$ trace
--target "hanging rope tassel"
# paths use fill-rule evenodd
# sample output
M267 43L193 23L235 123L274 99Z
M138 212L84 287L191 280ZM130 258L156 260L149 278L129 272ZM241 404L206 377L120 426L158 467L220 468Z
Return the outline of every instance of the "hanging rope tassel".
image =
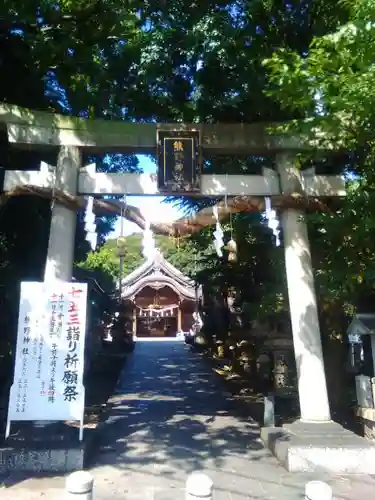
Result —
M214 247L219 258L223 256L222 248L224 247L224 233L218 217L218 210L217 206L213 206L213 214L216 220L216 229L213 234L214 238Z
M271 200L269 197L265 197L265 205L266 217L268 220L268 227L271 229L276 240L276 247L280 246L280 228L279 230L280 223L277 217L276 212L276 211L272 209L271 204Z
M216 229L213 234L214 236L214 245L216 252L219 257L222 257L223 255L222 249L224 245L224 239L223 241L224 233L221 226L219 222L217 222L216 225Z
M156 249L156 244L153 231L151 229L151 223L152 213L150 213L150 207L147 206L147 202L141 210L145 223L145 227L143 232L142 249L142 254L146 260L150 260L155 257Z
M155 254L156 249L154 237L153 233L150 228L150 222L147 220L145 223L145 229L143 233L142 249L142 253L145 259L149 260L153 258Z
M90 195L87 199L86 209L84 218L86 235L86 239L90 244L93 251L95 251L97 244L98 236L96 230L95 215L93 211L94 202L94 198Z
M228 243L227 242L228 258L228 262L237 262L238 258L238 253L237 244L233 237L232 213L230 211L230 239Z

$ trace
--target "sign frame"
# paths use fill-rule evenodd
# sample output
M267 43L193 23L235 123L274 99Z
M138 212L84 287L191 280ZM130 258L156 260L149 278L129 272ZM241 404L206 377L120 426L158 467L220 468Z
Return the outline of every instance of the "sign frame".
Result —
M85 389L83 381L85 360L85 345L87 325L87 296L88 288L87 283L69 282L25 282L21 282L15 360L12 385L10 389L5 438L9 437L12 422L32 422L79 421L79 441L83 440Z
M159 192L164 195L197 195L201 193L202 154L201 153L201 130L171 130L157 129L157 148L158 168L157 179Z

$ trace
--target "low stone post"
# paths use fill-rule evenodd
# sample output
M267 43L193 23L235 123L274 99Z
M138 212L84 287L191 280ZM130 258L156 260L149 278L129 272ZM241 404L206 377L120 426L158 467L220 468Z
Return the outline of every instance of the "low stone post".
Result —
M264 427L275 427L275 397L273 393L268 393L268 394L264 396L264 416L263 423Z
M195 472L190 474L186 481L185 492L186 490L186 500L198 500L202 499L207 500L212 500L213 494L213 483L211 479L206 475L199 472Z
M305 485L305 500L332 500L332 488L328 484L321 481L311 481Z
M94 480L92 476L88 472L82 471L78 471L71 474L67 477L66 484L66 494L65 496L66 500L93 500L93 492Z

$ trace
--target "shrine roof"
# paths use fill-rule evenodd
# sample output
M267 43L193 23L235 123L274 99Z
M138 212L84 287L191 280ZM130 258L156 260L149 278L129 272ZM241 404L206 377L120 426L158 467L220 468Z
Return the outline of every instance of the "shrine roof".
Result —
M167 261L159 250L157 250L152 258L147 260L140 266L122 280L122 298L132 299L144 288L148 286L155 289L159 289L165 286L169 286L179 295L183 298L190 300L195 300L195 282L186 276L174 266Z

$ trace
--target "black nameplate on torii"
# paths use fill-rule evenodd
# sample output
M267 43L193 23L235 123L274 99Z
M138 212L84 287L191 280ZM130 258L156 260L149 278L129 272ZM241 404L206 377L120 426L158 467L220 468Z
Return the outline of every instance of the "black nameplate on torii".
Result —
M200 131L169 131L157 130L157 137L158 169L158 187L159 191L165 194L189 194L200 193L201 189L201 172L200 149Z

